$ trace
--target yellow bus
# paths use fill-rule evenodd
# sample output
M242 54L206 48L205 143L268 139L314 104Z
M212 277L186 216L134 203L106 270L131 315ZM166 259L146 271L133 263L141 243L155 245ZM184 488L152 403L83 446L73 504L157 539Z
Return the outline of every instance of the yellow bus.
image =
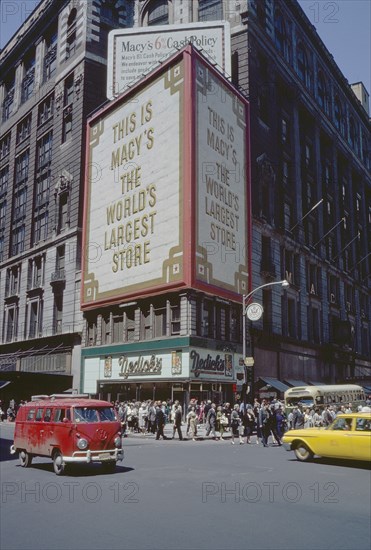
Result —
M284 395L285 407L288 412L293 409L296 405L300 405L304 408L317 408L322 409L327 405L333 405L338 406L352 404L352 408L356 411L359 405L365 405L366 397L364 390L361 386L350 384L342 384L340 385L302 386L289 388Z

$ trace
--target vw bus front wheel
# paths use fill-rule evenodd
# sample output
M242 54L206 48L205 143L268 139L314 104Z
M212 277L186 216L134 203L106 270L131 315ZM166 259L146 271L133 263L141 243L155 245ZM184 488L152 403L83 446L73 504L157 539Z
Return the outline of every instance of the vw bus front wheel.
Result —
M59 450L58 450L54 452L53 457L53 468L56 475L62 475L64 472L65 468L65 464L63 460L63 456Z
M20 463L21 467L25 467L26 468L30 466L32 462L32 455L27 452L28 451L22 450L21 450L19 454Z

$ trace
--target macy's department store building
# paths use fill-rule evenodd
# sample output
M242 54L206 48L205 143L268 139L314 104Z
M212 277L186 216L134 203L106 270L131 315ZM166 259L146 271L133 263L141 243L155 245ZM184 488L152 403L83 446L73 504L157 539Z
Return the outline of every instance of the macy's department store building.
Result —
M242 295L248 291L250 245L251 235L248 154L249 149L248 102L193 47L187 46L116 99L110 102L88 120L87 137L88 142L83 231L82 307L85 319L80 390L112 400L143 399L178 399L185 403L193 397L218 401L232 400L234 394L243 383L241 312Z

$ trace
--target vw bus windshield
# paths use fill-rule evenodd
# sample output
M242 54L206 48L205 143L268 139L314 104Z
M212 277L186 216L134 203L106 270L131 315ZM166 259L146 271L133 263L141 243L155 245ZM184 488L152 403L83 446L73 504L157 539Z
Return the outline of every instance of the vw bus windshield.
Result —
M74 420L77 422L83 422L90 423L103 421L115 421L116 419L113 408L107 407L101 407L97 408L89 407L74 407Z

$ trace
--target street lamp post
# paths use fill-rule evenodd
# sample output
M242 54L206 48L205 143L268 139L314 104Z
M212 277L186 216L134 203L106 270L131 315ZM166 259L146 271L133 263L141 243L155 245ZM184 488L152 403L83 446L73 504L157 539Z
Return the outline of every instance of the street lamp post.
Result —
M252 295L263 288L275 285L280 285L283 287L289 287L289 282L285 279L283 280L270 282L259 286L245 295L243 295L243 352L245 376L245 381L243 395L243 400L246 405L247 383L247 369L246 344L246 322L247 308L248 302ZM250 351L251 349L251 337L250 326L249 331ZM254 376L252 374L251 389L253 386L254 380ZM254 366L252 362L251 367Z

